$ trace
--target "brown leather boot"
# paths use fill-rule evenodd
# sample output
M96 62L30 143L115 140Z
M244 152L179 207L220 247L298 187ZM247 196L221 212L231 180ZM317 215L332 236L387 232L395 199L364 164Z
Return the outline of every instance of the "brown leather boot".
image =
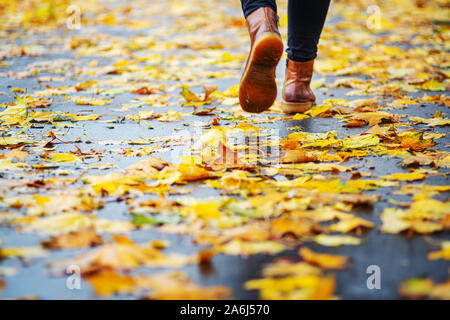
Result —
M245 111L258 113L266 110L272 105L276 98L277 94L277 86L275 80L275 70L283 52L283 43L277 25L278 18L275 12L271 8L263 7L254 11L247 17L246 22L251 40L251 47L245 68L240 81L239 99L242 107Z
M282 94L282 108L285 113L293 113L304 112L310 109L315 103L315 96L310 88L310 84L313 72L314 59L306 62L297 62L287 59L286 74Z

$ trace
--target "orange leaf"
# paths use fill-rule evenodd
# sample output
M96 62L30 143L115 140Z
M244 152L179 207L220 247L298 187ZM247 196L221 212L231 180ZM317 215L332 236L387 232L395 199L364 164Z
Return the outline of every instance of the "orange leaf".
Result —
M348 261L348 257L344 256L327 254L323 253L324 254L314 252L306 247L301 247L298 252L303 259L311 264L316 265L322 268L329 269L343 269L347 267Z
M315 156L309 155L307 151L304 149L297 149L293 150L287 150L285 156L281 157L280 160L281 163L299 163L315 161L318 159Z
M103 297L107 297L117 293L123 294L127 294L132 292L134 288L136 283L134 279L130 276L125 275L121 275L110 269L105 269L100 272L88 277L87 280L92 286L96 294Z

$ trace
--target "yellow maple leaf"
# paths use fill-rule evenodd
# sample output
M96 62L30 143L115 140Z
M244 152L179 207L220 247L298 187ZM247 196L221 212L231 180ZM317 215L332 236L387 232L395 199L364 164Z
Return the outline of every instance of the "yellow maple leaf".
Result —
M214 249L218 252L230 255L249 255L261 253L274 254L278 253L285 250L286 246L278 242L272 241L244 241L236 239L225 244L218 246Z
M398 173L382 176L381 178L389 180L408 181L422 180L427 176L423 173L417 172L412 172L408 173Z
M422 89L430 91L445 91L446 89L444 84L439 81L435 79L431 79L422 84Z
M48 161L53 162L59 163L76 162L82 162L81 158L72 153L68 152L69 153L51 153L47 159Z
M441 244L442 249L440 250L428 253L427 257L428 257L429 260L437 260L439 259L450 260L450 241L443 241Z
M348 257L323 253L318 253L314 252L306 247L301 247L298 252L299 254L305 261L318 266L322 268L329 269L345 269L349 261Z
M304 113L307 114L313 117L316 117L322 115L323 117L325 113L327 117L328 116L332 116L330 115L332 114L327 112L331 109L331 106L329 105L323 104L325 105L318 105L313 107L309 110Z
M342 140L342 146L349 149L362 148L363 148L371 146L375 146L379 144L380 140L378 136L374 134L365 134L367 135L363 135L353 136Z
M343 245L357 245L361 244L361 240L358 238L350 236L338 235L333 235L321 234L319 235L318 235L313 238L314 242L324 246L328 246L335 247Z

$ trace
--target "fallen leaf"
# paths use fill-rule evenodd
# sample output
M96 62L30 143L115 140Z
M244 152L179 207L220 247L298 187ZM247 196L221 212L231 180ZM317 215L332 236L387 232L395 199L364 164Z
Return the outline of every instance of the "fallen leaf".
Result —
M349 261L348 257L338 255L334 255L323 253L316 253L306 247L301 247L298 252L301 257L307 262L320 267L320 268L331 269L345 269L347 266Z
M103 238L95 233L94 228L91 227L86 229L56 236L52 236L49 241L41 241L42 245L46 248L54 249L77 248L88 247L98 245L103 242Z

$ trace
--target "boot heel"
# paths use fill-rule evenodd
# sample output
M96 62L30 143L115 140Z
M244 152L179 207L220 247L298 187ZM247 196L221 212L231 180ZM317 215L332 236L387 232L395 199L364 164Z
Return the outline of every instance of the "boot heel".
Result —
M282 99L281 106L281 107L284 113L303 113L307 111L312 108L315 104L315 103L311 101L307 102L287 102L283 100Z
M253 58L252 60L254 64L264 65L270 68L276 68L280 60L283 53L283 44L281 38L275 33L269 33L269 32L262 35L255 45L254 49Z

